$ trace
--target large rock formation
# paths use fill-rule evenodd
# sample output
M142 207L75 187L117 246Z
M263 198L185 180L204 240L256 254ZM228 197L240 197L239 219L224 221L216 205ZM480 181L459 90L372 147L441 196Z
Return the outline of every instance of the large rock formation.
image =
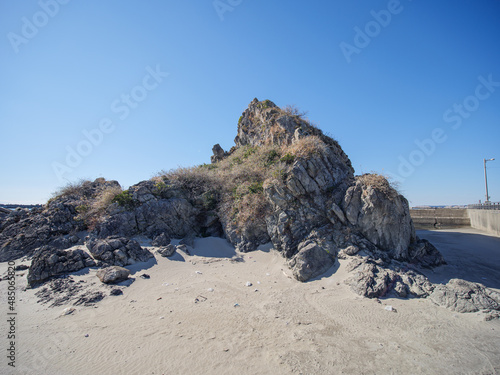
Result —
M374 174L355 176L350 160L337 142L312 125L294 108L279 108L269 100L261 101L254 99L239 119L235 145L227 152L218 144L213 147L212 163L189 169L182 169L142 182L122 191L117 182L99 179L65 191L41 209L15 211L0 221L0 261L31 255L43 245L51 245L38 254L30 273L42 274L36 280L61 272L52 262L56 255L64 264L76 254L63 256L55 251L82 242L79 231L87 231L87 247L99 266L119 265L124 266L137 261L145 261L152 255L130 238L136 235L148 236L159 247L161 255L170 256L175 248L169 244L171 238L185 238L184 243L196 236L223 236L240 251L251 251L268 241L285 257L296 280L306 281L324 273L334 264L336 257L351 260L349 284L356 293L368 297L379 297L394 293L401 297L430 297L438 303L460 310L473 311L470 306L462 308L462 300L470 293L478 296L473 305L497 308L495 295L476 286L462 283L436 287L417 271L418 267L434 267L444 263L443 257L433 245L416 237L407 202L382 176Z

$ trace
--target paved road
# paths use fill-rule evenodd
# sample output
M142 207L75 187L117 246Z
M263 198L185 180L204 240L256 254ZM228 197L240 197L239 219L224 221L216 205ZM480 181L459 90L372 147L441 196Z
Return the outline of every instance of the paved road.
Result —
M433 231L425 230L417 230L417 235L421 238L429 240L443 255L448 264L437 268L433 270L423 270L423 272L433 283L445 283L452 278L458 278L481 283L488 287L493 288L500 289L500 237L495 237L471 228L460 228L462 229L438 230Z

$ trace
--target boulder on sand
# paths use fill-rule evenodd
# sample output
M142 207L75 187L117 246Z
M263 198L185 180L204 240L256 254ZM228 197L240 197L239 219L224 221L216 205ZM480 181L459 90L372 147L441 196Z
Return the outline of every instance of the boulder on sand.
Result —
M100 281L106 284L113 284L118 283L125 280L129 277L130 273L128 269L122 267L116 266L111 266L105 268L99 269L96 274Z

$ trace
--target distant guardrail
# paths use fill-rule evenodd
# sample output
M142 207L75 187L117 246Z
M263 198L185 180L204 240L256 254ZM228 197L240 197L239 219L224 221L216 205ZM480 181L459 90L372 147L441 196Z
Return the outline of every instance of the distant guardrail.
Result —
M476 209L495 210L500 210L500 202L489 202L491 203L472 204L468 205L468 208L471 209Z

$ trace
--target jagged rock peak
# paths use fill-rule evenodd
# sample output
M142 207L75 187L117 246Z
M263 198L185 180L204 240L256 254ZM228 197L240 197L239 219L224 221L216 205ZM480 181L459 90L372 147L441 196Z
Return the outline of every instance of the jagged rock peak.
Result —
M295 141L305 136L314 135L319 137L327 144L337 143L332 139L324 135L321 130L313 126L295 106L288 106L281 108L270 100L259 101L256 97L243 113L238 122L238 131L235 141L236 147L247 146L245 145L257 146L273 144L276 145L290 145Z
M211 163L217 163L233 153L237 148L248 146L254 147L271 145L282 146L289 146L297 142L301 139L311 136L317 137L327 146L335 150L335 152L351 166L350 161L341 148L337 141L326 135L322 131L312 124L305 118L305 114L293 106L278 107L275 103L270 100L260 101L256 97L242 114L238 121L238 128L237 135L234 140L235 144L229 151L224 151L219 144L214 145L212 150Z

